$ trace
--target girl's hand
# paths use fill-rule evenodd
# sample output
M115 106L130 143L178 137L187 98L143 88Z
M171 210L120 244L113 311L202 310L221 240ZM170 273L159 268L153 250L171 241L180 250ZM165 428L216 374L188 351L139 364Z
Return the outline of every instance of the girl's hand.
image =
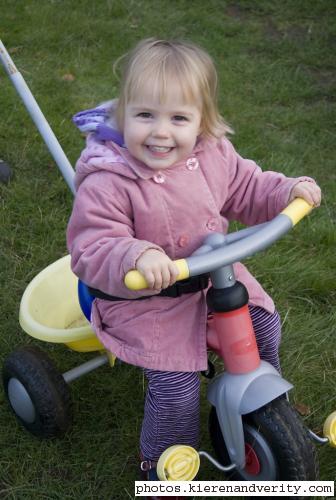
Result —
M316 207L320 206L321 200L321 190L318 185L313 182L307 181L301 181L295 185L292 189L290 193L289 202L293 201L294 199L299 197L304 199L308 203L313 206Z
M163 252L153 249L148 249L138 259L136 263L136 269L143 275L147 282L149 289L159 290L164 289L173 284L174 284L177 278L179 271L177 267L169 257Z

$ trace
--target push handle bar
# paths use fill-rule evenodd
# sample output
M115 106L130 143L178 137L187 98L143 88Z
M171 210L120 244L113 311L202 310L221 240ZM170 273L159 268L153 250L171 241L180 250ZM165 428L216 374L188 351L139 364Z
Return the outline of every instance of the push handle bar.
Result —
M267 248L285 234L314 208L301 198L296 198L279 214L271 221L232 233L226 236L222 236L222 244L213 247L207 243L191 256L185 259L181 259L174 261L179 270L178 281L194 276L213 271L218 268L237 262ZM132 290L139 290L147 288L146 280L140 272L135 270L130 270L125 276L124 280L126 287Z
M25 81L22 75L18 70L2 42L0 41L0 61L3 65L7 73L23 102L27 110L39 131L49 150L61 172L68 186L74 195L75 194L74 179L75 174L73 169L58 141L54 133L48 123L35 99Z

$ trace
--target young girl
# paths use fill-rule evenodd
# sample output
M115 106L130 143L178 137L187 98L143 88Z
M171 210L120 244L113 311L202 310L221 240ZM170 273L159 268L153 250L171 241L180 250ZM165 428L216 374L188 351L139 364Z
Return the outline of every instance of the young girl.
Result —
M250 226L272 219L295 197L301 197L316 207L320 202L320 190L313 180L305 177L289 178L279 173L261 170L253 161L241 158L226 137L231 130L220 115L216 105L217 77L212 58L201 49L189 43L149 39L140 42L127 57L118 100L80 115L80 123L90 130L90 123L96 131L88 135L87 145L78 161L76 171L76 196L67 234L73 272L89 286L102 292L92 305L92 325L102 343L122 360L144 368L148 383L140 445L143 470L153 470L160 455L168 446L178 443L198 447L199 413L199 372L207 369L207 351L206 344L207 310L204 285L195 283L188 292L176 297L176 279L178 272L172 260L186 257L192 254L213 231L227 233L229 221L237 220ZM234 266L238 278L247 287L250 298L250 310L261 357L280 369L278 354L280 335L280 321L272 300L241 263ZM125 289L124 276L131 269L138 269L147 280L148 290L136 292ZM108 133L111 124L119 128ZM96 134L103 125L104 134Z

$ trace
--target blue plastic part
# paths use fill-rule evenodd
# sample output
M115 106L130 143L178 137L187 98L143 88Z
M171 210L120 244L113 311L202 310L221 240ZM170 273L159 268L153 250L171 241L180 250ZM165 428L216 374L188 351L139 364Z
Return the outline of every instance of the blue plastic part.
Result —
M78 280L78 295L79 303L81 307L82 311L86 318L90 321L91 315L92 303L95 297L91 295L89 291L88 286L85 284L80 280Z

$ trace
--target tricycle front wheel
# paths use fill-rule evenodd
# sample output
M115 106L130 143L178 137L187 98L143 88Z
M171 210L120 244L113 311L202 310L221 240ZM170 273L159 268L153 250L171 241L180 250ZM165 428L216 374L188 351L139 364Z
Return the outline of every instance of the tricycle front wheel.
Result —
M318 479L318 466L315 448L307 432L295 410L291 406L285 398L278 398L259 409L249 414L243 416L243 421L245 440L246 466L244 470L237 470L230 472L230 479L244 481L242 480L254 481L258 480L269 481L275 480L298 481L312 481ZM218 420L215 408L212 408L209 419L209 428L211 440L219 461L224 465L229 465L230 461Z
M68 386L63 378L47 355L37 348L32 346L25 346L14 351L5 359L3 370L3 380L5 392L11 408L22 425L31 433L42 438L60 437L66 432L72 421L71 400Z

